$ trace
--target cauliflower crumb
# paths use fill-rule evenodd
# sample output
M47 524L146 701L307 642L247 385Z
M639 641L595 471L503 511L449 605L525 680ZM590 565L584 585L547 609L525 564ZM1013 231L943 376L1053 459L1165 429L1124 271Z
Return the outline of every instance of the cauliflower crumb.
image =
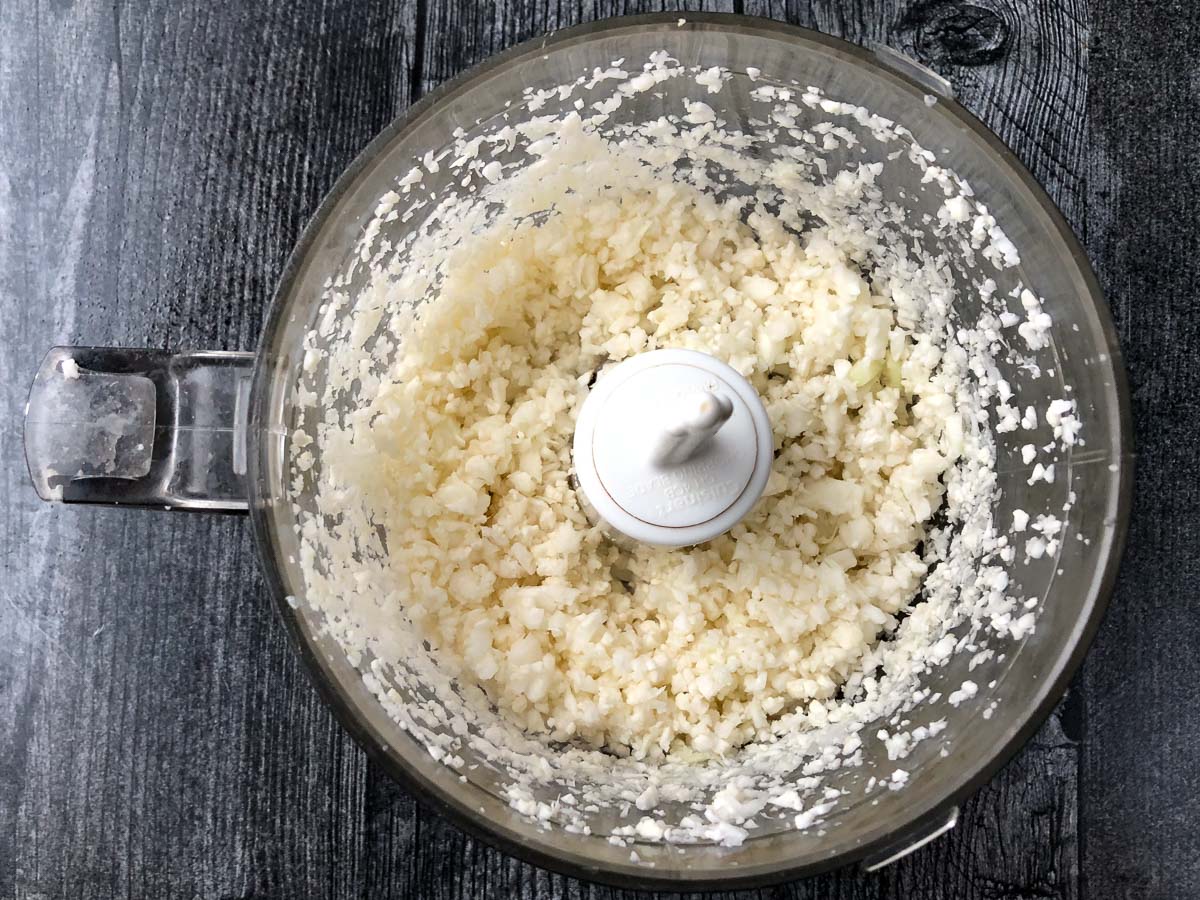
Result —
M1055 466L1053 463L1046 465L1040 463L1036 463L1033 468L1027 482L1031 486L1040 481L1044 482L1048 484L1053 483L1055 478Z
M1075 401L1064 399L1051 401L1045 413L1045 422L1052 427L1054 436L1068 446L1076 443L1081 424L1075 414Z
M1020 295L1020 300L1026 312L1026 321L1018 326L1018 332L1031 350L1041 349L1049 344L1048 332L1052 324L1051 317L1043 311L1041 302L1029 289L1023 289Z
M658 793L655 785L649 785L646 789L635 801L635 805L639 810L646 811L653 809L658 803Z
M947 699L950 704L956 707L965 701L970 699L976 696L978 689L977 684L970 680L965 680L962 684L960 688L950 694Z
M696 76L696 83L706 88L709 94L714 94L719 93L724 85L732 76L730 72L719 67L714 66L702 72Z

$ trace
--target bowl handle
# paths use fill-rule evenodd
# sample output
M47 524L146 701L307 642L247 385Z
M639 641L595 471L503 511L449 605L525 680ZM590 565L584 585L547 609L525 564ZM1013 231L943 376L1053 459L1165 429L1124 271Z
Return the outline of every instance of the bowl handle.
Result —
M249 397L255 354L246 352L191 352L175 354L159 350L57 346L48 352L33 382L25 412L24 442L26 458L34 487L43 500L180 510L244 513L248 510L246 470Z

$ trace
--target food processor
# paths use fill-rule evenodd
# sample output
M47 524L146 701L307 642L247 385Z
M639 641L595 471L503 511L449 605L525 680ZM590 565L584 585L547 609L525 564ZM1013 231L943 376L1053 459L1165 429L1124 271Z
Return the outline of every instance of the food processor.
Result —
M265 576L294 644L326 702L344 726L388 773L466 830L522 858L560 872L619 885L682 890L762 885L858 862L870 869L882 867L954 826L958 805L1012 757L1047 717L1083 658L1113 587L1131 499L1131 431L1127 392L1114 329L1085 255L1059 212L1009 149L955 101L947 82L884 46L866 49L810 31L752 17L691 13L626 17L568 29L507 50L431 93L370 143L323 201L288 260L256 353L192 352L78 347L51 349L34 380L26 415L26 453L34 486L43 500L249 514ZM912 710L912 728L944 719L946 741L919 743L904 762L909 781L903 790L864 792L865 773L887 766L883 744L865 743L862 771L835 772L829 781L849 798L816 829L762 829L740 845L637 843L636 853L600 832L586 834L551 828L513 808L503 795L503 774L484 763L456 772L436 759L378 703L358 660L351 660L306 603L296 511L306 500L293 491L293 445L315 428L303 387L313 368L311 334L325 306L327 286L343 273L369 228L400 240L415 224L397 217L379 224L378 207L416 160L437 160L444 150L535 103L539 116L564 111L570 102L553 90L585 73L663 52L688 67L728 70L732 81L705 101L723 118L746 130L755 128L749 93L754 84L810 85L898 122L971 186L1021 253L1013 278L1037 290L1051 319L1048 378L1026 383L1018 401L1043 408L1068 386L1086 431L1086 443L1063 451L1054 482L1033 479L1016 440L997 434L998 522L1009 522L1015 509L1063 504L1069 534L1055 556L1013 563L1008 573L1014 588L1037 601L1037 629L983 661L961 654L927 676L927 689L946 698ZM661 434L660 458L686 462L728 440L770 442L752 397L715 360L698 381L676 372L696 406L685 423ZM705 516L639 515L634 496L595 511L629 538L670 546L703 540L735 523L762 490L770 455L754 455L729 490L701 496L714 507ZM646 459L618 460L606 453L579 477L588 498L605 496L604 477L624 484ZM897 170L884 168L883 189L906 199L914 223L935 221L940 198L924 194L919 183L888 182ZM651 120L696 86L668 83L630 99L626 114ZM449 166L427 165L424 188L446 194L471 190ZM953 704L948 699L967 677L980 686L971 702ZM613 434L600 408L586 423L588 438ZM697 530L673 536L662 531L680 525Z

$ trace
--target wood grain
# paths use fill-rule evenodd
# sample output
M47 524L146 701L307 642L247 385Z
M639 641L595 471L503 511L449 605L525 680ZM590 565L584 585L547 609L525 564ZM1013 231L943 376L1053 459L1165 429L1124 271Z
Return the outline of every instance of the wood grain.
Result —
M1157 20L1136 4L1104 3L1094 10L1093 74L1088 109L1092 137L1087 174L1086 241L1122 336L1134 402L1137 460L1134 513L1118 591L1082 676L1086 730L1081 777L1083 883L1087 896L1099 900L1200 897L1197 827L1200 813L1200 687L1195 647L1200 640L1196 603L1200 574L1197 537L1200 508L1196 423L1200 418L1200 319L1197 314L1200 237L1196 216L1200 185L1197 155L1200 144L1200 7L1190 3L1168 3Z
M356 892L362 864L365 762L312 693L265 601L247 529L240 520L52 507L38 503L27 487L19 439L24 393L41 354L53 343L90 342L184 348L252 348L277 275L302 223L338 173L371 136L407 104L413 8L339 3L246 5L150 2L120 6L5 4L0 40L0 352L3 588L0 629L0 897L349 896Z
M1192 657L1163 650L1200 639L1189 602L1200 580L1194 559L1197 452L1191 439L1200 338L1193 323L1197 130L1196 11L1181 2L1156 15L1116 0L1072 0L812 0L808 2L645 3L610 0L387 0L318 0L225 5L205 0L58 3L6 0L0 18L0 526L0 898L595 898L642 897L545 873L467 838L378 773L321 707L269 610L243 521L44 506L35 500L21 460L20 417L28 382L44 350L55 342L240 349L252 348L274 283L303 222L342 169L380 128L428 89L496 51L544 31L623 12L707 8L771 15L859 41L883 40L947 75L963 101L1013 147L1086 237L1126 340L1140 419L1141 499L1121 593L1078 689L1023 753L967 806L957 831L875 877L850 871L735 898L955 899L1200 897L1192 824L1200 818L1200 721Z

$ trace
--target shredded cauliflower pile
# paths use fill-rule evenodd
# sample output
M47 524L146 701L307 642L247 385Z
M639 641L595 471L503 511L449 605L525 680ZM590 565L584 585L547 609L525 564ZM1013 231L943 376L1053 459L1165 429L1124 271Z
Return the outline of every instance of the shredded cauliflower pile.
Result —
M597 187L564 197L544 223L528 219L472 235L456 249L437 297L425 306L378 393L332 439L326 463L369 499L370 513L383 530L399 603L456 677L478 683L502 713L527 730L643 758L722 754L772 733L772 720L798 707L818 716L872 645L897 626L896 614L913 600L926 569L917 548L943 494L939 477L958 457L962 431L952 399L930 380L940 355L929 337L898 326L891 298L876 294L855 263L819 229L799 237L748 200L722 204L686 184L665 182L654 186ZM765 497L732 533L684 551L622 546L586 517L572 485L571 443L576 414L598 370L639 352L664 347L693 348L723 359L750 379L763 398L773 425L777 456Z

